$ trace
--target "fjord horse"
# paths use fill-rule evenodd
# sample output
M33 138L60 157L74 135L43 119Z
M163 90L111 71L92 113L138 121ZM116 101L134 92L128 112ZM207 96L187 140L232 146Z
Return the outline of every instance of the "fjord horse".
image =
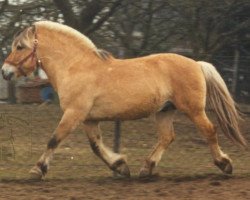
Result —
M179 110L187 115L207 140L215 164L225 173L232 173L231 159L220 149L215 128L205 113L206 99L217 115L219 123L224 133L233 141L245 147L246 142L239 129L238 122L240 118L234 103L222 78L211 64L204 62L198 62L180 55L167 53L151 55L139 58L129 59L116 59L108 53L97 48L88 38L72 28L55 22L43 21L35 23L17 34L12 44L12 51L5 61L2 70L3 77L9 81L12 77L26 76L35 70L38 64L46 73L50 82L59 95L60 105L64 113L60 122L48 143L47 149L30 172L34 174L39 178L43 178L47 172L52 155L59 143L63 140L81 123L88 137L91 147L96 155L101 158L109 168L125 176L131 176L125 156L111 151L103 144L101 132L99 128L99 121L108 120L127 120L143 118L154 114L159 138L157 144L145 161L140 171L140 177L151 176L154 167L159 163L164 151L174 139L175 135L173 125L173 119L175 112Z

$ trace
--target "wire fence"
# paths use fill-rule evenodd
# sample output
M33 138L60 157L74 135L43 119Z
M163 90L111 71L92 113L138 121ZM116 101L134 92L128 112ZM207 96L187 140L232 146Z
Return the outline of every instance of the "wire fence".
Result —
M46 148L48 141L61 118L62 114L58 105L50 105L42 108L37 105L23 105L19 104L15 105L7 105L0 105L0 179L3 177L8 177L10 172L15 174L15 176L20 177L24 176L28 171L37 161ZM178 174L189 173L203 173L218 172L213 165L210 152L205 141L200 136L192 123L182 114L178 112L175 122L176 141L169 147L158 167L160 171L164 174L174 173ZM152 119L148 118L140 120L123 122L119 125L121 129L120 144L114 144L114 130L118 128L114 122L105 122L101 124L103 135L104 143L111 148L115 146L116 150L128 156L128 163L133 173L137 173L148 155L157 141L157 136L155 127ZM64 141L57 150L51 163L51 176L59 176L63 174L72 178L80 176L86 176L111 175L104 163L93 154L88 142L87 138L83 131L79 128ZM220 134L222 145L233 157L237 166L238 173L250 173L245 161L249 158L250 152L248 151L242 153ZM248 130L246 126L245 133Z

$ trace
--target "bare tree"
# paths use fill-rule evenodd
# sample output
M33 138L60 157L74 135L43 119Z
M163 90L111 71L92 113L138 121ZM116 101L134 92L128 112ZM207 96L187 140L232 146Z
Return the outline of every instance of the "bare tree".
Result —
M230 43L235 45L239 41L235 39L245 30L250 28L250 18L240 18L246 10L246 8L250 9L250 2L246 0L214 0L208 1L203 0L201 1L196 0L182 1L168 1L168 5L177 15L179 19L179 23L180 27L179 31L182 36L184 41L188 41L190 47L193 51L193 56L197 58L204 58L210 60L213 56L215 54L226 46Z
M172 13L168 9L166 1L143 0L135 1L127 0L123 2L121 10L117 13L114 16L110 22L106 27L113 32L114 36L113 36L122 48L126 50L126 56L130 57L135 56L143 55L157 52L166 51L171 48L171 41L173 42L178 36L175 34L177 25L174 21Z
M61 12L63 15L64 20L67 25L69 25L83 33L87 35L99 29L115 12L119 7L121 4L122 0L113 0L106 1L104 0L80 1L58 0L53 0L53 1L57 7ZM75 9L76 4L77 5L79 9Z

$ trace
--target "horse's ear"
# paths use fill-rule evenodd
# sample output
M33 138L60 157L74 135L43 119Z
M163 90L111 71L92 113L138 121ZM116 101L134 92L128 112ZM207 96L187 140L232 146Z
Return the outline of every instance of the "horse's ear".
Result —
M17 38L19 36L23 33L27 33L25 32L31 27L26 27L28 26L25 27L21 29L15 33L13 39Z
M36 30L36 29L35 25L32 25L31 28L32 33L35 34Z
M35 27L33 24L32 26L28 27L26 31L27 31L27 33L28 37L32 37L35 33Z
M13 39L14 39L20 35L24 30L22 29L18 31L14 34Z

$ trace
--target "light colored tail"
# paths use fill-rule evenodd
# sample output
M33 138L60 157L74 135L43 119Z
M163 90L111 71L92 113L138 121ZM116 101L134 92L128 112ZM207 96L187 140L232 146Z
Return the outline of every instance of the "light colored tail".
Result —
M215 112L217 116L219 124L224 134L231 140L235 143L237 143L242 146L246 146L246 141L240 131L239 126L239 122L241 119L240 114L236 109L234 100L232 98L224 81L213 65L209 63L201 61L197 61L200 64L205 77L207 88L207 98L208 102L211 107Z

